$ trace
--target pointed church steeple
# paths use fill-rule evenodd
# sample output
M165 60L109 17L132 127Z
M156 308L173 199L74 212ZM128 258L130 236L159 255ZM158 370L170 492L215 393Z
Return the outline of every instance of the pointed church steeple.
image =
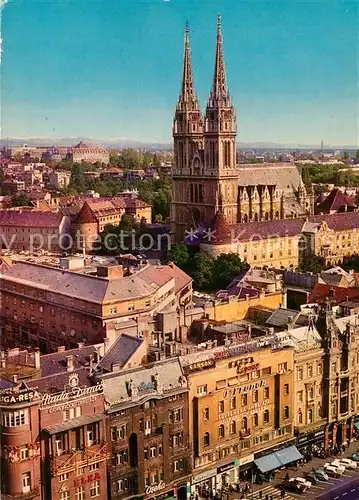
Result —
M213 84L211 92L210 100L212 101L212 105L219 104L220 101L224 100L229 98L227 84L225 64L223 52L223 41L222 32L221 17L222 16L218 15L217 26L217 32L216 53L214 75L213 80Z
M190 40L189 35L189 26L187 21L185 30L184 51L184 58L183 69L182 84L181 91L178 104L179 109L195 110L199 109L198 103L194 87L194 83L193 70L191 56Z

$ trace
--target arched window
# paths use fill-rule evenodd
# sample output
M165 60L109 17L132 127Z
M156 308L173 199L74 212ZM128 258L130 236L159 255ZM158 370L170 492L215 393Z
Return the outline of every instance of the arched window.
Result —
M290 407L286 406L284 408L284 418L287 419L289 418L290 414L289 408Z
M248 427L248 422L247 417L243 417L243 418L241 422L241 427L243 431L247 431Z
M279 219L279 211L276 211L275 214L275 218L278 219Z
M256 223L259 219L259 217L257 213L255 213L254 216L254 221L256 221Z
M248 223L248 216L249 215L245 214L244 213L243 220L244 223Z
M265 212L265 220L269 220L269 213L267 212Z
M269 410L265 410L263 415L263 419L264 423L268 423L269 421Z
M236 421L232 421L230 425L230 434L235 434L236 432Z
M302 412L300 409L298 412L297 418L298 424L302 424L303 422L303 417Z
M218 433L219 438L224 438L225 436L225 428L223 424L219 426Z
M209 446L210 444L210 436L208 432L207 432L204 434L203 441L204 446Z
M308 423L313 423L313 411L314 410L310 409L308 411Z
M259 420L258 415L256 412L253 416L253 426L258 426L259 424Z

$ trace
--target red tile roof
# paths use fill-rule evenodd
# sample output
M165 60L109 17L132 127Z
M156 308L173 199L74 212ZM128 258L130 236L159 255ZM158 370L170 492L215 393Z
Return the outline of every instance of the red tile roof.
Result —
M26 211L0 210L0 226L27 227L38 227L55 228L59 227L64 216L60 213L39 211L38 210Z
M335 187L330 193L323 201L321 201L317 207L317 212L323 212L338 211L345 206L350 207L356 207L355 200L345 194L339 189Z
M334 230L348 230L352 229L359 228L359 212L342 212L344 213L327 214L311 216L308 218L309 222L319 223L324 222L328 223L328 227Z
M359 289L357 288L349 287L347 288L317 283L308 299L308 303L317 303L321 304L328 298L326 297L331 297L338 303L348 300L357 301L359 302Z

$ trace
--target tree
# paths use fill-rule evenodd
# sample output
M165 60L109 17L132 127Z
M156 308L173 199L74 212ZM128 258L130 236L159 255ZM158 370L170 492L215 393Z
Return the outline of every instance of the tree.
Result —
M184 244L179 244L175 245L172 245L170 250L168 254L168 259L169 261L173 261L177 266L184 270L187 268L189 259L189 254L187 246Z
M129 214L124 214L121 219L119 226L120 230L124 231L129 232L134 229L137 229L138 226L133 216Z
M210 255L204 252L200 252L195 254L192 259L189 260L187 271L193 279L194 286L197 290L210 291L212 290L212 279L214 264L214 258Z
M346 151L345 150L343 157L345 163L348 163L350 158L350 156L348 152Z
M12 206L16 207L27 206L32 206L32 203L30 199L26 193L21 193L12 197Z
M235 277L239 275L242 270L247 268L249 266L241 260L238 255L233 253L227 254L222 254L215 260L213 270L213 278L212 285L214 290L225 289Z
M311 250L307 249L302 252L300 256L299 263L299 268L300 272L311 272L316 274L322 272L326 267L326 263L325 258L317 255Z
M356 152L355 157L357 162L359 162L359 148Z

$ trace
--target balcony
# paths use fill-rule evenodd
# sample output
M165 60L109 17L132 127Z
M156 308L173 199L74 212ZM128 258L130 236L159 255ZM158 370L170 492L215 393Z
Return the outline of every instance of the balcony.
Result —
M245 430L241 430L239 433L240 440L241 439L245 439L251 436L251 429L247 429Z
M66 473L70 473L78 468L85 467L93 463L104 461L109 458L109 454L107 451L107 445L103 440L100 445L95 448L93 446L90 448L84 447L80 449L73 449L65 454L58 456L50 456L51 470L53 476Z

